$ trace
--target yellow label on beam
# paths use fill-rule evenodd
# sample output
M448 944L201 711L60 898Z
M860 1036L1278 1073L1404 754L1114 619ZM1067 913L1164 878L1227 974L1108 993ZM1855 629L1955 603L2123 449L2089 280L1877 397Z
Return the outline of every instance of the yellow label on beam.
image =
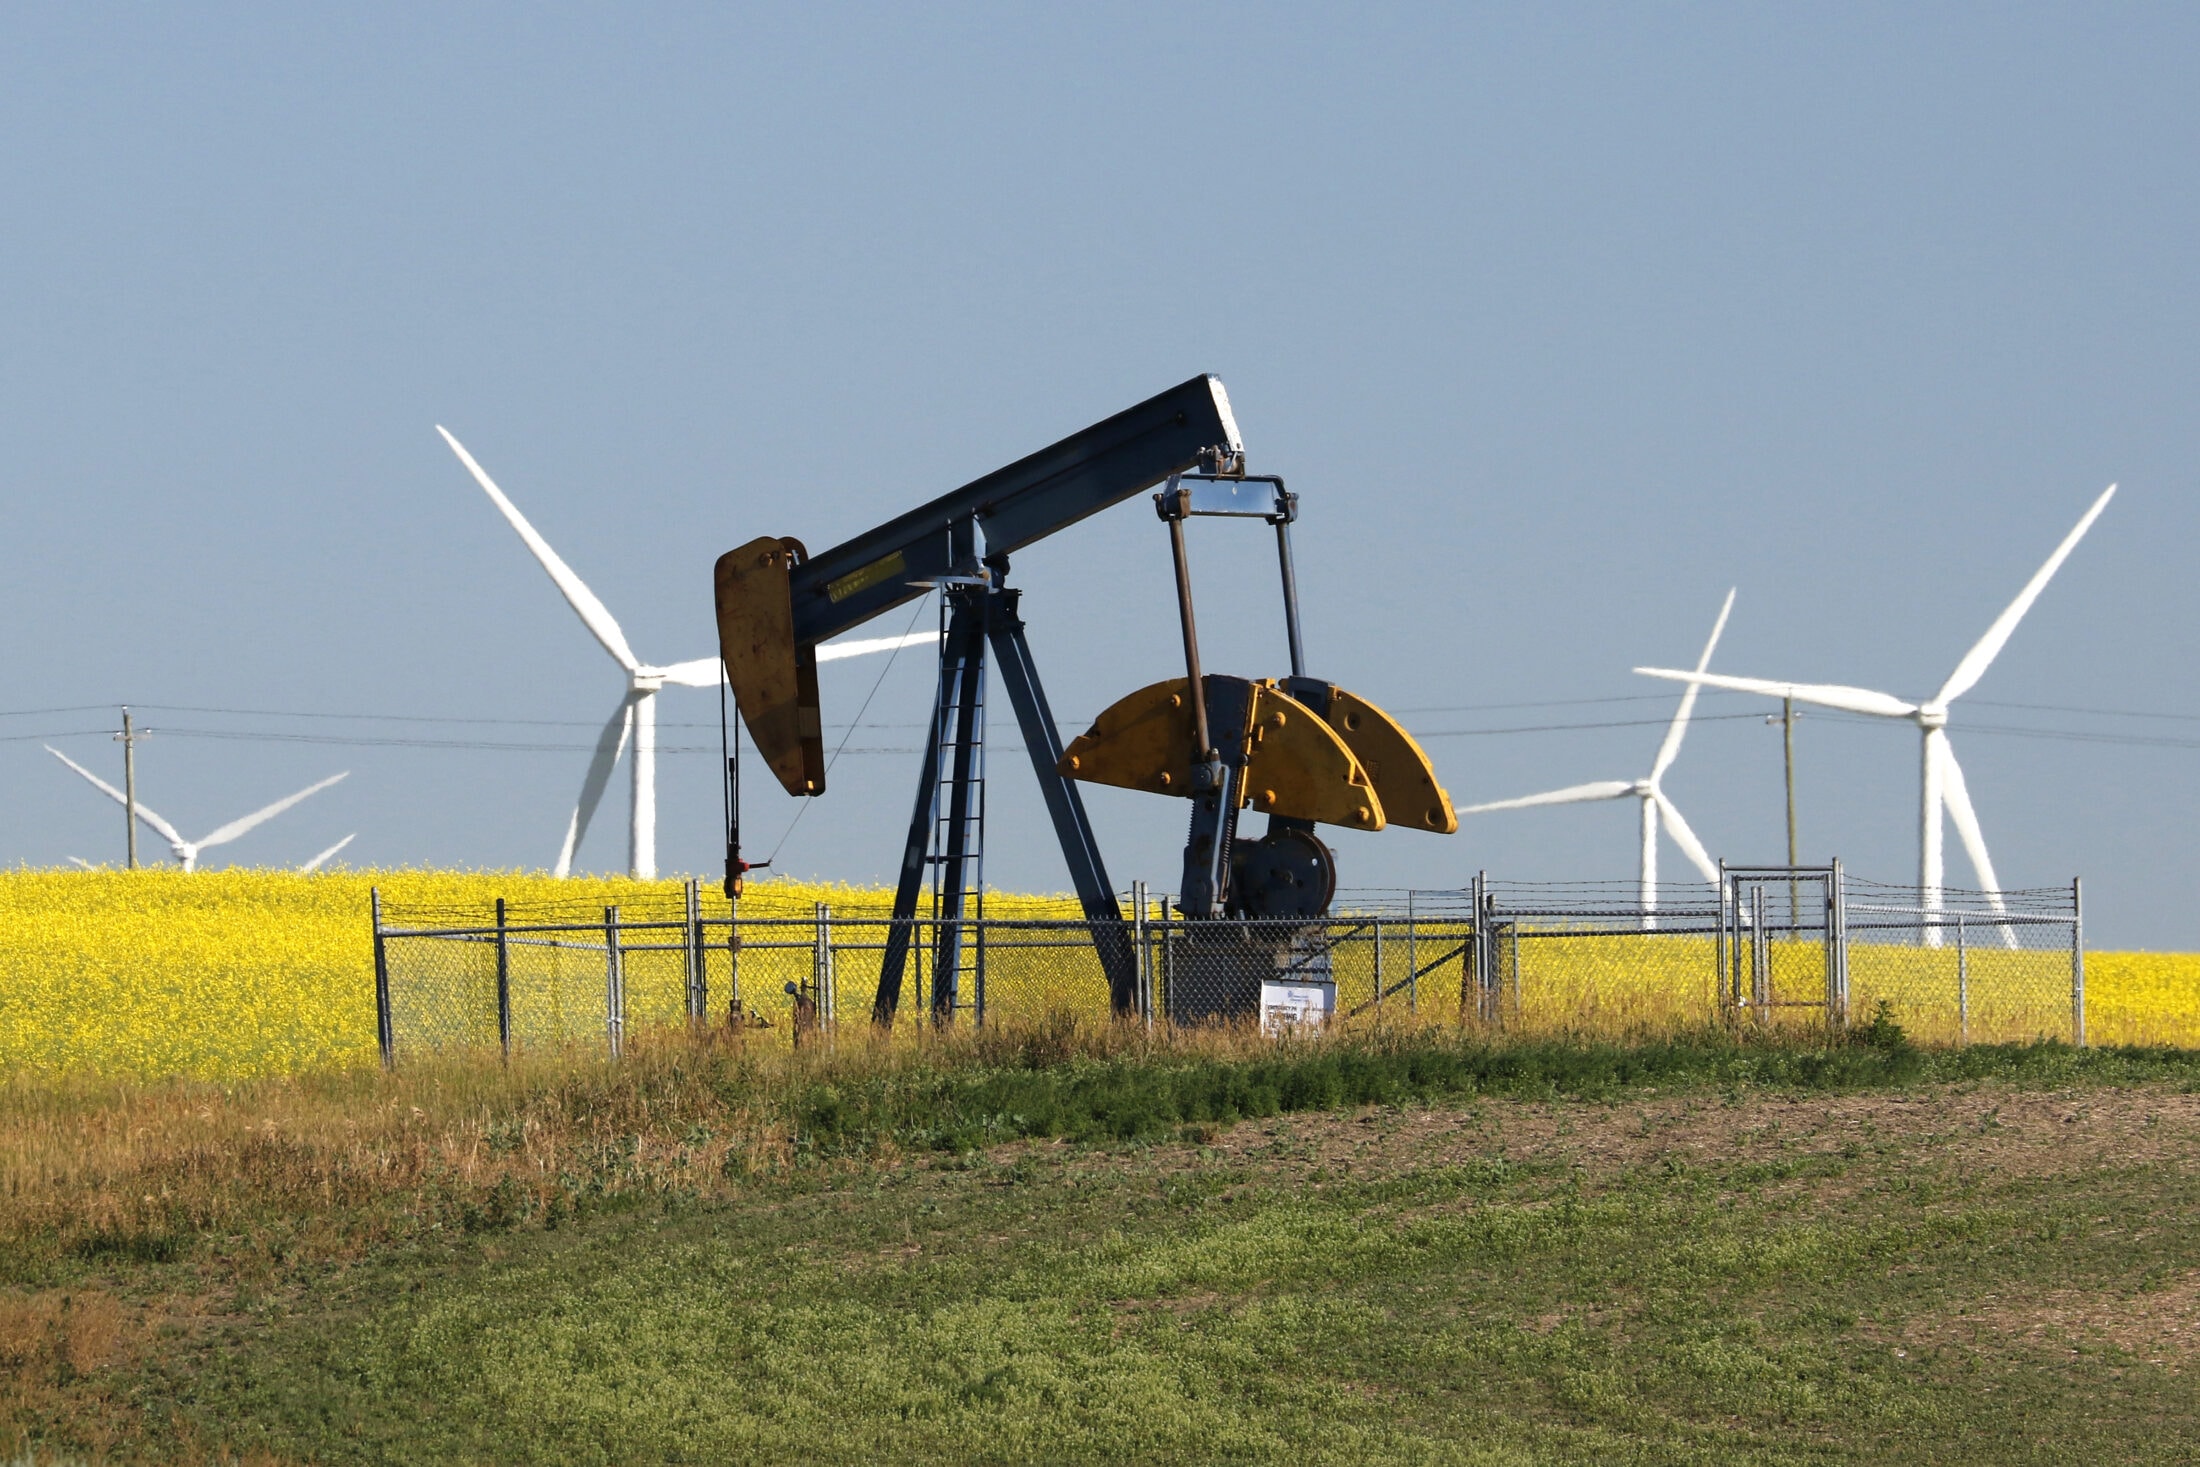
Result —
M836 604L906 571L903 552L897 551L881 559L828 583L827 590L829 601Z

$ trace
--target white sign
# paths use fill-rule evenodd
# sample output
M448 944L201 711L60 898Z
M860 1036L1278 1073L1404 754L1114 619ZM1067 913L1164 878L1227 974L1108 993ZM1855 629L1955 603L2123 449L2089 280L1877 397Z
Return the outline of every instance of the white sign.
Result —
M1335 987L1334 982L1265 980L1261 983L1260 1006L1261 1030L1267 1034L1281 1033L1300 1027L1319 1027L1327 1022L1335 1008Z

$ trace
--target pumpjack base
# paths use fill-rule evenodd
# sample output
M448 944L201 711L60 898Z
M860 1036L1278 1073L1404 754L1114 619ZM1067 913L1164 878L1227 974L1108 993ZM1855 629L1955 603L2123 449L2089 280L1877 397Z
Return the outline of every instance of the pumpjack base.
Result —
M1170 1022L1180 1025L1211 1025L1249 1022L1259 1017L1263 984L1278 981L1297 983L1329 981L1332 975L1329 948L1321 923L1221 919L1207 922L1187 922L1172 939L1164 1008Z

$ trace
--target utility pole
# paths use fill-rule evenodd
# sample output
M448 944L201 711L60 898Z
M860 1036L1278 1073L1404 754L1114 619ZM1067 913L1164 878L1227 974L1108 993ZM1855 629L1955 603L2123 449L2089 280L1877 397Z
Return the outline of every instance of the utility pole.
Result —
M127 869L134 870L138 868L137 835L137 815L135 793L134 746L138 736L134 730L131 712L125 704L122 708L122 731L117 737L124 749L124 779L126 826Z
M1794 729L1796 716L1793 696L1783 697L1783 731L1787 841L1787 862L1791 868L1798 863L1798 850L1794 771Z
M1798 844L1794 773L1794 729L1797 716L1793 696L1786 696L1782 698L1783 710L1778 719L1766 718L1768 725L1776 721L1782 726L1786 811L1787 865L1792 870L1798 863ZM1790 912L1791 930L1799 924L1800 899L1798 883L1791 876L1790 887Z

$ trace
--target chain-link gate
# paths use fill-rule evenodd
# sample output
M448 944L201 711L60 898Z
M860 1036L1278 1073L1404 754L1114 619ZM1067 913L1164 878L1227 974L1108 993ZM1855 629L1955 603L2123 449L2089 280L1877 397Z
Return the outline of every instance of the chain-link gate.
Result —
M1799 1017L1841 1027L1849 1020L1845 930L1842 914L1842 874L1838 863L1825 867L1742 868L1721 865L1718 946L1722 1005L1763 1025L1784 1017Z

